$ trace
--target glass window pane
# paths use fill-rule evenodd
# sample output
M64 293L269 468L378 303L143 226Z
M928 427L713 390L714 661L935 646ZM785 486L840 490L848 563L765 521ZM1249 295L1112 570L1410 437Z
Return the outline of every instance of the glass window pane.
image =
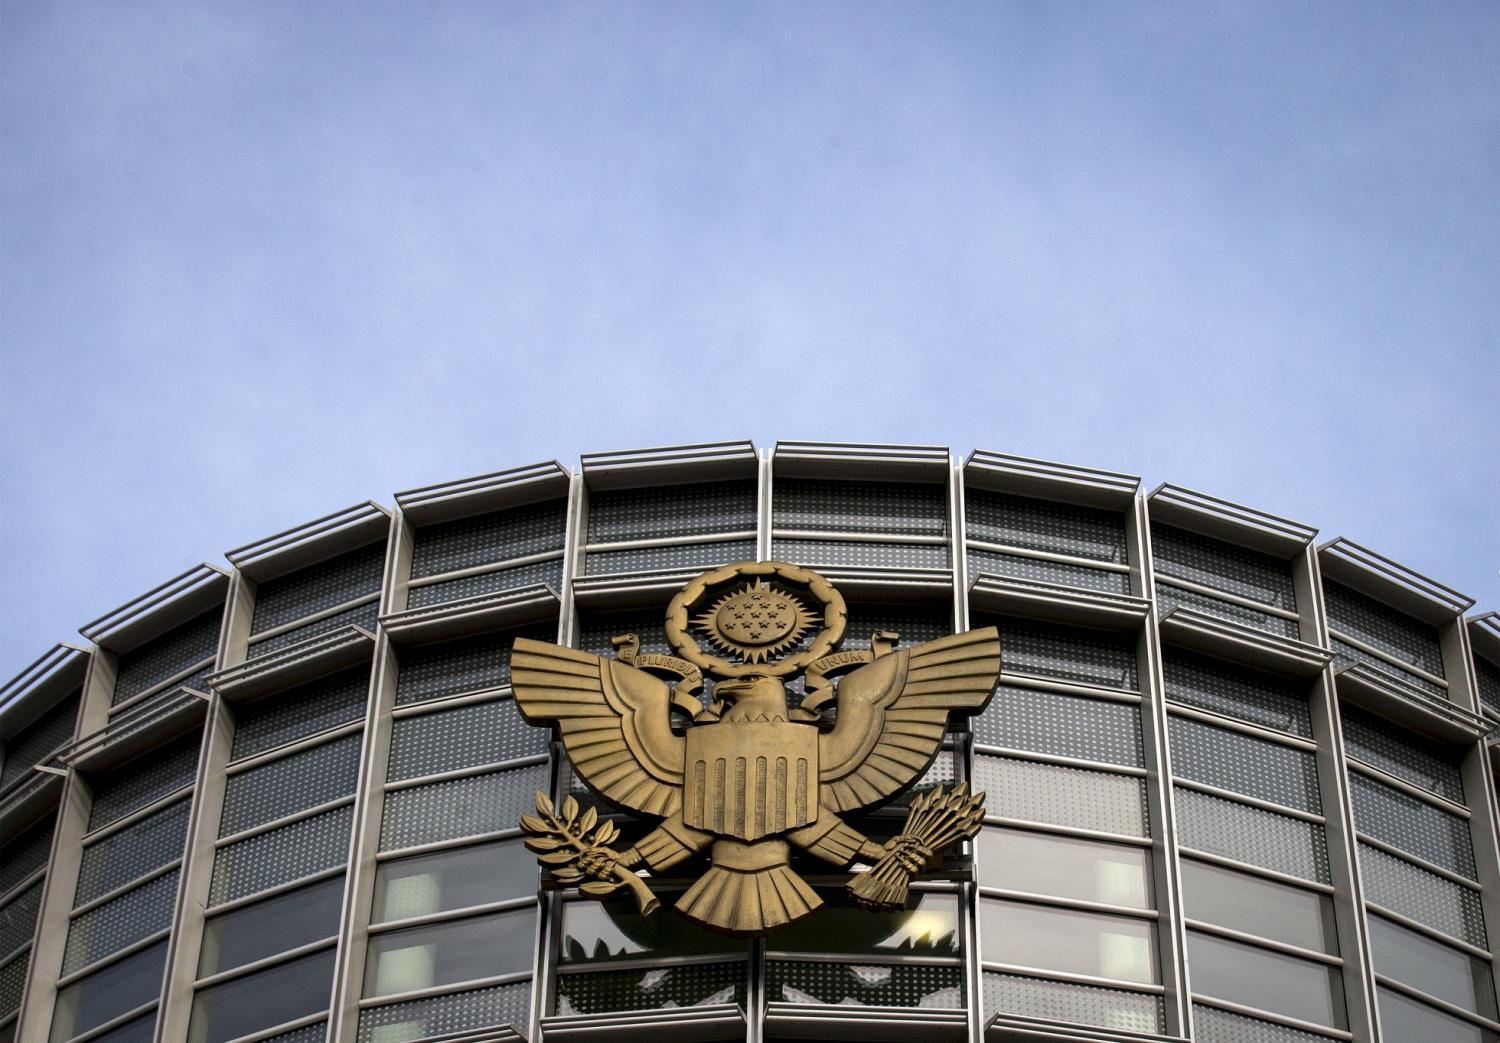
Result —
M329 1009L335 953L331 948L326 950L241 977L200 991L195 997L189 1032L189 1043L220 1043Z
M1190 931L1187 946L1190 981L1194 993L1242 1004L1258 1009L1338 1028L1345 1027L1341 974L1338 969L1279 953Z
M1372 915L1368 918L1375 971L1429 994L1490 1018L1497 1014L1488 963L1379 916Z
M379 923L487 904L534 893L539 885L536 858L516 839L401 859L381 864L377 871L372 922Z
M157 997L162 987L166 945L163 941L91 974L58 991L51 1035L53 1043L70 1038L100 1025Z
M1221 867L1185 858L1181 862L1184 911L1188 918L1300 947L1334 954L1338 952L1332 905L1325 895Z
M1009 965L1090 975L1151 985L1158 982L1154 925L1142 920L993 899L980 900L980 918L983 960Z
M988 827L978 837L978 872L981 885L1052 896L1145 909L1152 908L1149 852L1141 848L1019 830Z
M206 921L198 976L204 977L337 935L344 879L342 875L210 918Z
M442 985L532 970L535 910L528 908L381 934L371 937L364 984L366 997L389 995Z
M1382 1038L1401 1041L1442 1041L1446 1043L1496 1043L1496 1037L1473 1025L1388 989L1381 988L1377 990L1379 1016L1382 1029Z
M911 892L905 910L893 912L872 912L861 909L842 895L826 895L826 904L803 921L778 931L767 940L768 949L777 952L810 952L864 954L903 954L930 957L955 956L959 953L957 896L951 894Z
M650 918L642 918L632 903L616 901L601 902L582 900L564 902L562 917L562 947L559 961L564 964L595 963L607 961L738 952L748 953L749 942L716 934L664 909ZM676 896L657 893L665 905L675 900Z

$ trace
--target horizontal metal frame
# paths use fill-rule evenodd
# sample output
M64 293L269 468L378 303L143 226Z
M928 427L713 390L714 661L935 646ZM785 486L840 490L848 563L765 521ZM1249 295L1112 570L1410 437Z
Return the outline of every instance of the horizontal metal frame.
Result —
M191 688L180 687L162 691L148 702L138 704L125 713L110 719L104 727L76 741L58 752L54 759L56 763L88 773L98 774L119 766L191 730L202 722L207 714L210 695Z
M451 570L410 577L407 582L408 589L418 589L468 577L488 574L553 560L561 560L565 555L565 547L559 547ZM560 539L566 538L560 532Z
M1061 1023L998 1011L983 1023L983 1037L986 1043L1192 1043L1185 1037L1169 1036L1077 1024Z
M249 632L247 654L252 659L269 653L255 652L256 646L276 637L365 605L380 601L382 595L378 589L351 598L341 603L312 612L293 620L259 631Z
M302 685L369 661L373 655L376 642L375 634L354 623L336 630L315 636L217 672L208 677L208 684L229 703L245 702Z
M230 762L225 766L224 773L226 779L330 743L350 735L363 732L365 722L357 719L290 740L282 744Z
M409 703L392 707L391 717L396 720L436 713L465 706L514 699L514 693L510 684L458 693L438 698Z
M951 457L948 447L932 445L909 445L781 440L777 442L771 453L772 477L831 477L870 481L910 481L946 484L951 470Z
M579 963L564 963L560 961L554 972L563 976L579 976L593 974L623 972L692 966L741 964L747 967L755 960L749 948L743 952L692 954L661 957L643 957L630 959L587 961ZM586 902L595 900L581 896L576 891L562 896L565 904Z
M658 1008L602 1014L558 1015L541 1018L542 1040L548 1043L591 1043L596 1040L621 1043L703 1043L707 1041L743 1039L748 1023L744 1010L736 1004L717 1004L691 1007Z
M169 925L150 934L71 972L59 974L55 985L59 991L74 983L140 952L170 937L173 928Z
M491 594L485 594L380 616L380 625L393 643L402 646L432 643L512 628L557 617L561 610L561 600L557 591L547 584L535 583Z
M759 457L752 441L747 439L622 451L585 453L580 456L581 474L585 486L591 490L624 489L755 477Z
M1132 566L1127 563L1113 562L1056 552L989 541L966 536L966 549L1026 558L1127 575L1132 572Z
M39 718L82 684L92 655L88 650L68 643L58 643L0 687L0 741L8 741Z
M8 837L17 834L40 819L50 810L56 808L61 797L65 774L44 766L38 766L10 787L0 802L0 833Z
M1198 781L1174 773L1171 780L1174 787L1190 790L1208 795L1219 799L1321 826L1327 823L1326 815L1307 811Z
M972 607L1009 616L1082 626L1089 626L1132 632L1139 630L1151 615L1151 603L1144 599L1124 594L1107 593L1038 580L1018 579L988 572L980 572L969 585L968 598Z
M1400 659L1389 652L1340 630L1336 625L1329 624L1328 631L1330 637L1376 657L1403 672L1418 677L1446 690L1451 686L1446 678Z
M571 472L557 460L552 460L447 482L433 484L395 493L394 501L411 524L419 528L444 522L567 496Z
M1002 759L1053 765L1140 779L1148 778L1149 773L1145 766L1123 765L1108 762L1053 754L976 742L972 745L974 753Z
M546 763L550 760L550 754L540 753L523 757L451 769L411 778L385 782L381 784L386 793L416 788L456 779L503 773Z
M205 563L195 566L120 607L81 627L79 633L100 646L116 653L131 651L157 636L223 602L228 590L229 573L219 566Z
M1462 746L1478 741L1493 729L1488 721L1455 705L1442 703L1439 698L1400 681L1362 662L1335 670L1335 688L1340 699L1426 737L1451 746Z
M1321 1025L1266 1010L1193 992L1191 996L1191 1003L1213 1008L1336 1040L1354 1040L1353 1035L1349 1031Z
M1069 972L982 959L980 963L981 972L987 971L1072 984L1079 984L1155 996L1162 996L1166 989L1160 984L1134 982L1073 972Z
M103 1023L84 1033L69 1037L64 1043L87 1043L102 1036L115 1029L156 1010L161 1002L157 998L121 1014Z
M1157 568L1154 574L1156 585L1172 587L1206 596L1211 598L1295 623L1299 621L1300 617L1297 611L1287 609L1182 577Z
M532 972L527 971L487 977L376 997L362 997L359 1001L359 1011L417 1000L466 992L500 985L514 984L532 981Z
M1381 840L1361 831L1356 826L1355 835L1359 842L1430 873L1444 878L1477 894L1482 893L1484 889L1481 883L1449 868L1439 865L1389 842Z
M1320 674L1334 656L1333 651L1216 617L1180 605L1158 619L1158 630L1163 643L1287 677L1310 680Z
M1283 942L1266 937L1229 928L1210 922L1185 917L1184 924L1188 930L1210 935L1282 955L1342 969L1347 963L1341 956Z
M80 852L96 844L101 840L130 828L180 800L191 796L195 790L196 780L185 784L172 791L129 813L84 834L81 839Z
M1500 1033L1500 1022L1490 1019L1445 1000L1431 995L1400 981L1378 973L1374 975L1376 981L1381 987L1390 989L1418 1002L1482 1028L1492 1033Z
M581 549L581 556L586 558L588 554L607 553L627 550L661 548L683 546L695 546L755 539L758 533L754 528L724 532L702 533L585 543Z
M329 1010L309 1015L249 1034L231 1039L226 1043L258 1043L263 1040L271 1039L277 1036L326 1021L329 1015Z
M370 937L410 929L480 917L493 914L529 909L536 911L539 905L537 895L533 893L507 899L388 921L373 921L367 926Z
M986 814L982 820L984 826L1027 831L1142 848L1152 848L1155 842L1148 836L1137 836L1029 820L1009 818Z
M831 530L797 529L774 527L770 534L772 540L796 540L808 542L858 544L878 544L924 546L948 546L950 542L948 535L865 531L855 532Z
M74 907L68 914L69 920L74 920L104 905L157 879L180 869L183 863L183 856L173 859Z
M1162 918L1158 909L1129 906L1034 892L1029 892L980 884L974 890L980 898L994 898L1019 903L1060 908L1140 920L1158 924Z
M1300 554L1318 533L1315 528L1216 496L1164 482L1146 496L1152 522L1158 521L1283 559L1290 559Z
M178 687L186 687L180 683L206 667L212 667L216 657L211 653L191 665L131 696L109 706L107 712L110 718L119 716L136 706L167 690ZM196 689L188 688L207 697L207 692L200 687Z
M389 510L372 501L364 501L227 552L227 559L251 580L260 582L279 577L353 549L384 539L389 529L391 515Z
M215 838L212 846L216 852L261 835L276 831L281 828L311 819L354 803L356 794L352 793L326 801L273 820L229 834L221 835Z
M194 979L193 990L201 990L250 975L335 946L339 937L335 934L206 976Z
M1428 925L1387 908L1379 903L1367 900L1365 904L1367 914L1381 917L1424 936L1433 941L1466 953L1478 959L1493 962L1495 957L1488 951L1464 940L1456 938Z
M1168 716L1190 719L1227 731L1233 732L1253 738L1310 753L1315 753L1319 746L1313 740L1200 708L1192 705L1169 701L1164 709Z
M375 855L376 862L381 863L499 841L511 840L521 837L524 833L518 828L510 828L491 832L453 838L405 847L380 850Z
M1081 682L1001 670L999 683L1000 687L1017 687L1110 702L1140 706L1144 700L1139 691L1094 685Z
M1468 807L1415 785L1387 771L1358 759L1346 752L1346 766L1352 771L1397 790L1440 810L1467 820L1471 818L1472 812Z
M1300 877L1216 853L1179 845L1180 858L1202 862L1254 876L1258 876L1270 881L1330 896L1338 893L1332 884Z
M1490 611L1467 618L1467 627L1471 645L1475 654L1500 669L1500 611Z
M1431 625L1440 626L1460 616L1474 604L1472 599L1344 537L1340 537L1317 546L1321 575L1351 587Z
M1140 486L1140 477L1129 474L975 449L961 467L964 485L992 491L1125 512L1133 502Z
M665 569L626 573L614 573L589 576L580 575L572 578L572 594L578 608L605 610L627 608L664 607L681 587L703 572L699 566L680 566Z
M204 911L205 920L243 908L346 873L348 868L346 864L339 864L250 894L215 905L207 906Z

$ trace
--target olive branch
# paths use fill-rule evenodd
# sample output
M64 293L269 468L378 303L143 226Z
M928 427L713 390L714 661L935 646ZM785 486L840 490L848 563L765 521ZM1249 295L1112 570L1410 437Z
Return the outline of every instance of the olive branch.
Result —
M607 846L619 836L618 828L608 820L598 821L597 809L591 807L581 813L577 800L569 794L558 809L546 794L538 789L535 800L538 816L523 815L520 820L525 846L538 855L538 862L549 868L556 879L563 884L577 884L582 893L602 898L624 887L630 891L642 916L650 916L659 906L659 901L641 879L620 864L620 854Z

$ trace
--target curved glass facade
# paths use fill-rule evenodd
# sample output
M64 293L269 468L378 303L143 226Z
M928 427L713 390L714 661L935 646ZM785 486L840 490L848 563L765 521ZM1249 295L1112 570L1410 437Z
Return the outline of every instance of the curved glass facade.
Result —
M736 442L585 456L576 470L551 462L398 493L393 508L365 503L229 553L227 566L200 566L81 629L86 643L55 647L0 691L0 1043L253 1043L770 1039L1171 1041L1500 1040L1492 934L1500 920L1495 773L1488 734L1500 715L1500 619L1449 589L1342 538L1321 542L1301 524L1167 484L1147 493L1133 476L979 451L958 462L942 447L782 442L767 451ZM985 624L1001 630L1003 677L986 712L953 727L917 788L964 779L988 795L982 833L916 882L905 911L875 914L851 906L841 877L817 862L795 863L827 903L805 921L756 942L715 936L666 911L643 921L630 903L545 886L516 826L538 791L588 794L547 732L522 722L509 689L509 646L524 635L612 656L616 635L637 634L642 651L667 651L662 610L687 579L730 561L776 558L819 570L849 603L848 649L892 630L906 646ZM877 840L899 832L908 796L857 820ZM702 871L693 861L651 884L666 905ZM653 825L605 808L629 844Z

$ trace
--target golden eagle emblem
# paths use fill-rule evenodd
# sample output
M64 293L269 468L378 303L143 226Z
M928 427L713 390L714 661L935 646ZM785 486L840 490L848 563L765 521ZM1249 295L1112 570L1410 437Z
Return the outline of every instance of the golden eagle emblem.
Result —
M663 822L626 851L612 849L618 829L569 797L558 807L538 792L536 816L522 816L526 842L559 881L598 897L627 887L646 916L659 906L638 869L659 873L707 849L711 865L676 903L683 916L719 932L753 937L800 919L822 904L818 894L788 865L793 845L840 867L862 861L873 868L854 874L848 886L863 905L901 907L912 875L935 863L943 847L974 835L982 814L983 795L939 788L915 798L902 833L883 845L866 838L838 816L888 802L923 776L939 751L950 713L978 714L992 697L1000 671L999 634L992 626L898 650L898 634L877 631L870 651L839 651L847 621L844 599L824 577L783 562L743 562L706 573L680 591L667 610L666 635L679 656L641 653L634 635L617 636L615 660L520 637L513 646L512 683L518 708L530 723L555 727L578 775L600 799ZM789 710L786 678L803 675L806 697ZM706 676L716 678L707 708L698 697ZM720 654L704 651L698 635Z

